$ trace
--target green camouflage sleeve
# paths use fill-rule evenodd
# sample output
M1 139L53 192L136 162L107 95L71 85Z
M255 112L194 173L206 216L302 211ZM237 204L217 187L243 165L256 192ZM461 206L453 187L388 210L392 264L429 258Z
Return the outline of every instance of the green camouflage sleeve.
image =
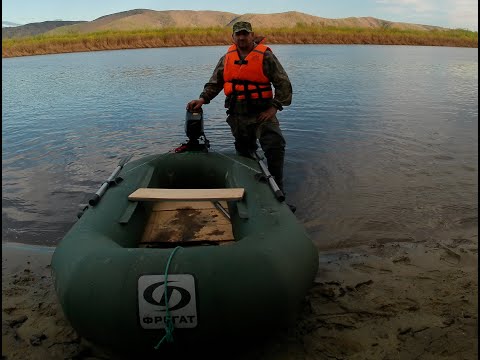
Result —
M291 104L292 98L292 86L288 76L283 67L280 63L276 56L270 51L265 52L263 67L264 74L269 78L275 90L274 95L273 104L280 112L283 108L283 106L287 106Z
M213 72L212 76L209 80L205 85L203 90L199 97L204 99L207 105L212 100L223 90L224 82L223 78L224 64L225 54L219 61Z

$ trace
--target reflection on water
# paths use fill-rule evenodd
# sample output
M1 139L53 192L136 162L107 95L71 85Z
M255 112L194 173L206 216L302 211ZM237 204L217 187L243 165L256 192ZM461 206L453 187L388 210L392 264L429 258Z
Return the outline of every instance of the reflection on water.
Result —
M294 101L279 116L287 142L286 185L289 201L298 205L297 215L319 248L345 247L376 242L401 241L424 241L433 237L476 237L478 166L478 56L475 49L391 46L277 46L272 47L289 74L294 88ZM123 155L134 153L134 158L170 150L185 140L183 125L186 102L198 96L220 56L225 50L224 46L194 48L153 49L66 54L7 59L2 60L2 239L12 241L55 245L75 221L78 205L106 179ZM205 108L206 132L216 151L232 150L233 146L221 95Z

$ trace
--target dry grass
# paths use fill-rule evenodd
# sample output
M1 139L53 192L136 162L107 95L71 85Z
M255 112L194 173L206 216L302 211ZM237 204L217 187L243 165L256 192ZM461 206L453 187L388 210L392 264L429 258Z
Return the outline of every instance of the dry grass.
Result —
M154 30L118 31L110 31L85 34L74 33L63 35L54 35L2 40L2 58L35 55L76 52L123 49L170 47L213 45L227 45L231 43L231 37L230 30L223 27L213 27L209 28L171 28ZM429 31L353 28L328 28L316 26L299 25L293 28L274 29L270 28L258 29L255 34L267 36L266 43L275 44L368 44L441 46L478 48L478 33L465 30L435 30Z

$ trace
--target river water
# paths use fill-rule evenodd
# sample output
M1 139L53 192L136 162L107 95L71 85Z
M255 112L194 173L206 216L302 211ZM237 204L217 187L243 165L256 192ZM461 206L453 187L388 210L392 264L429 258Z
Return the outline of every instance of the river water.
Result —
M340 248L393 241L422 242L434 238L438 241L476 237L478 218L478 49L433 47L385 46L273 45L272 49L288 73L294 89L293 104L278 114L287 143L285 186L289 202L299 207L296 214L319 249ZM90 52L2 59L2 241L49 245L56 245L75 221L78 207L111 173L121 157L131 153L136 158L149 154L169 151L185 140L184 129L185 104L198 96L226 47L191 47ZM205 131L214 151L233 151L233 142L225 117L222 93L210 104L205 106Z

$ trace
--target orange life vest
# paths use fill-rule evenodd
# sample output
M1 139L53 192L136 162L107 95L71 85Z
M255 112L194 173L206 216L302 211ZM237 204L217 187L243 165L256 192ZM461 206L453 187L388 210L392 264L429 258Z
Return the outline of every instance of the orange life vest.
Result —
M229 48L225 57L223 77L224 79L224 91L227 96L233 97L237 100L262 99L269 99L273 98L273 91L269 80L265 75L263 71L263 64L264 54L266 50L271 50L265 45L259 44L248 54L244 60L241 60L235 44L232 44Z

